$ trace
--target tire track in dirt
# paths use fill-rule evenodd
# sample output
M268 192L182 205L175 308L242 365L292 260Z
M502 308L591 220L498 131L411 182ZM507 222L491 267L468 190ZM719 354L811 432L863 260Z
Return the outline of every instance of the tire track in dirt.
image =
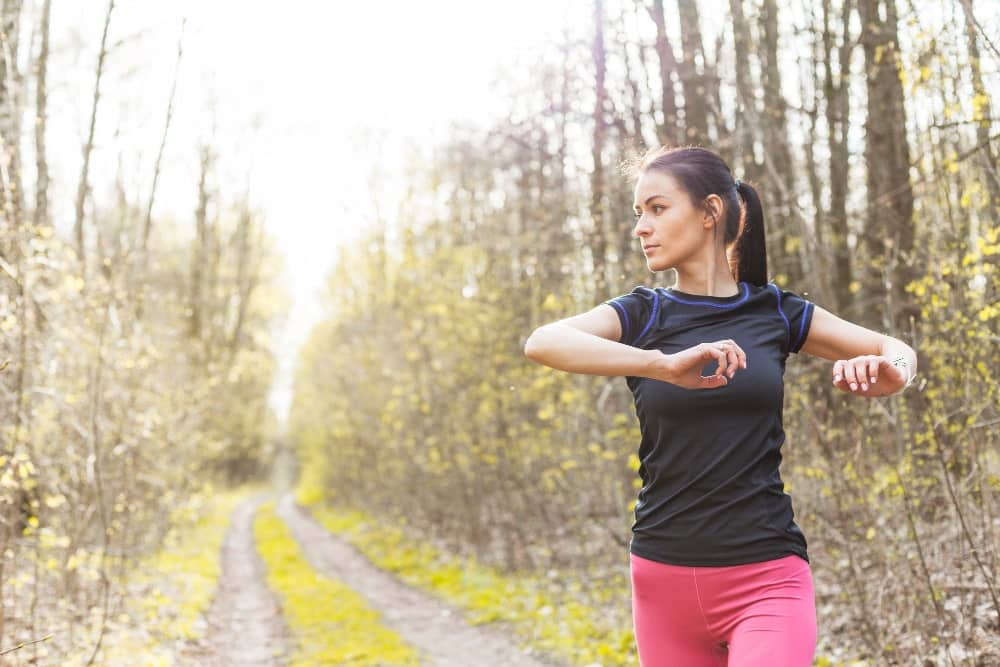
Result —
M287 664L290 653L289 633L278 600L266 583L267 569L256 548L253 531L253 521L257 508L268 499L268 494L258 494L241 503L233 512L221 551L220 575L216 595L206 614L207 626L200 641L181 657L181 664L202 667L282 667Z
M385 625L395 631L420 653L422 665L437 667L563 667L564 663L557 662L549 657L530 653L504 632L502 623L489 626L470 625L464 618L460 610L399 580L396 576L377 567L345 539L329 532L312 517L308 510L298 505L291 494L285 494L278 500L276 512L287 523L309 562L318 572L337 579L355 590L367 600L369 605L381 614Z

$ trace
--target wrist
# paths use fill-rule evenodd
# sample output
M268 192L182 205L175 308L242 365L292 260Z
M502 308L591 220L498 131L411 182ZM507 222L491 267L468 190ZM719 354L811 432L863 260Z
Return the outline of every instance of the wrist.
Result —
M648 351L644 375L645 377L668 382L672 382L673 372L672 357L660 350L654 349Z
M904 383L897 393L904 391L912 384L915 379L916 373L910 362L904 354L890 356L889 361L890 364L900 369L904 376Z

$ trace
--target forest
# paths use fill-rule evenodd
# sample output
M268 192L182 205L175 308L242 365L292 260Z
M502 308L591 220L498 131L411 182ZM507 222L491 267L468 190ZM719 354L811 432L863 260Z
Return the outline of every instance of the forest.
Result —
M770 280L856 323L904 340L918 352L919 376L907 391L881 399L850 396L830 385L830 362L803 354L790 358L785 374L783 478L810 546L819 624L816 665L1000 665L1000 272L1000 123L992 93L1000 88L1000 14L990 0L582 0L572 6L587 19L569 23L540 59L499 70L492 85L504 105L491 120L456 120L441 143L386 158L406 174L400 197L389 205L378 191L360 193L378 213L359 241L338 246L324 283L322 315L295 356L293 394L285 425L267 401L279 362L275 337L291 302L273 232L247 192L222 186L223 147L206 140L184 147L191 165L186 216L156 215L178 79L162 81L167 102L154 119L158 143L139 151L110 129L122 117L101 98L120 71L114 24L123 7L110 0L80 49L90 69L72 109L51 102L50 71L72 57L50 53L50 21L62 2L5 0L0 11L0 547L0 658L15 665L211 664L239 641L203 617L221 618L230 546L256 565L260 599L280 599L287 661L261 664L415 664L403 640L385 634L349 589L314 576L327 533L344 537L379 568L480 615L474 625L496 622L556 665L635 665L626 552L637 489L639 425L624 379L561 373L525 360L524 340L535 327L587 310L638 285L671 285L674 275L650 273L633 233L633 185L624 166L653 146L705 146L762 195ZM46 125L61 113L81 118L80 145L51 146ZM109 192L95 192L94 155L120 155ZM272 494L287 494L274 505L239 505L250 491ZM338 619L318 619L324 606L351 610ZM350 636L352 649L315 648ZM53 157L72 153L73 177ZM343 606L317 604L319 590ZM183 58L183 30L172 57Z

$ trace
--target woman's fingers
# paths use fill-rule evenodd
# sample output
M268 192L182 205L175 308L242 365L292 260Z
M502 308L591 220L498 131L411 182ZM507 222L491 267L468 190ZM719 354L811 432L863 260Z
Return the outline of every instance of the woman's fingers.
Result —
M878 371L880 364L880 357L877 355L870 355L868 361L868 377L871 384L876 384L878 376Z
M729 365L729 377L732 378L735 374L737 369L740 367L739 348L734 343L726 348L727 354L727 358Z
M712 344L706 344L706 347L709 352L711 358L714 358L717 362L717 368L714 375L719 376L724 376L727 370L728 358L727 354L717 342Z
M843 360L837 360L834 364L833 369L834 385L845 391L850 391L849 382L846 376L847 361Z
M702 343L686 350L684 354L678 357L681 365L678 369L687 374L688 381L694 383L697 388L714 388L726 385L739 369L747 367L746 354L732 339L725 339L718 341ZM701 375L700 371L704 366L706 362L714 359L717 363L717 367L711 375Z
M867 391L868 385L867 358L862 358L854 362L856 382L862 391Z
M837 360L834 364L832 370L834 385L845 391L858 392L867 392L872 384L876 384L878 377L878 370L882 359L877 355L864 355L848 360Z
M746 356L744 351L732 339L726 339L713 344L716 348L722 352L725 364L720 361L717 373L725 375L729 378L733 378L738 368L746 368Z
M854 391L858 388L859 381L856 375L856 364L851 361L847 361L844 366L844 374L845 380L852 391Z
M700 381L700 388L716 388L727 384L727 380L724 375L716 374L708 376L701 376Z

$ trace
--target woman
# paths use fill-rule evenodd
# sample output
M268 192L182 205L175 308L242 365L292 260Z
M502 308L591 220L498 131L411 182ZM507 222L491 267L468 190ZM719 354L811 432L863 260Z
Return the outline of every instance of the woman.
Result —
M805 352L832 361L832 382L839 390L861 396L885 396L906 388L916 375L916 352L900 340L845 321L803 297L767 281L762 205L753 186L735 180L721 157L704 148L686 147L649 152L636 167L634 235L639 239L650 271L676 270L675 287L638 287L589 311L537 328L525 343L525 355L539 363L568 372L627 377L640 425L639 472L643 485L637 498L630 550L633 622L641 667L806 667L812 664L816 641L816 610L805 537L793 519L791 500L780 479L784 366L789 353Z

